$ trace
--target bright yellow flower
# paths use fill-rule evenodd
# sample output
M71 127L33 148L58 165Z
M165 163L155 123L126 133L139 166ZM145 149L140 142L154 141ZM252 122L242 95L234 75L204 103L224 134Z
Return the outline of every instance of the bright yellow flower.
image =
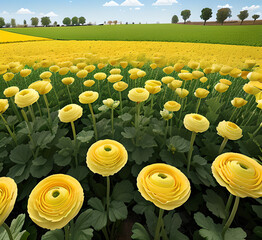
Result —
M83 84L85 85L83 86L89 87L93 86L95 83L95 81L93 80L86 80Z
M198 69L200 64L197 62L191 61L188 63L188 67L190 67L192 69Z
M164 104L164 108L170 112L174 112L175 110L175 112L180 110L181 106L180 104L175 101L169 101Z
M165 74L170 74L175 70L174 67L170 66L166 67L163 69L163 71Z
M100 69L101 70L102 69L107 65L103 63L99 63L97 66L99 70Z
M70 104L68 105L67 105L58 112L58 116L61 122L67 123L76 121L78 119L82 116L83 112L83 111L82 107L76 104Z
M208 74L212 72L212 68L210 67L205 68L203 71L205 74Z
M121 73L121 69L117 68L113 68L115 69L111 69L110 72L111 75L118 74L119 74Z
M184 66L184 64L182 63L177 63L174 65L174 69L176 72L180 72L181 70Z
M194 71L192 72L193 78L194 79L198 79L204 76L204 73L200 71Z
M254 95L258 94L261 90L257 88L251 84L252 82L249 83L244 85L243 88L244 91L249 94Z
M96 66L95 68L95 65L89 65L84 68L84 69L88 71L88 73L90 73L95 70Z
M249 74L248 72L247 78L251 81L257 81L262 82L262 73L256 72L250 72Z
M200 99L205 98L206 98L209 93L209 91L205 89L201 88L197 88L195 92L194 91L194 95L198 98L202 98Z
M170 165L158 163L146 166L142 169L137 178L137 185L138 189L141 194L147 201L151 201L153 203L158 207L165 210L172 210L179 207L187 201L189 197L191 192L190 183L186 176L178 169Z
M189 91L185 89L179 88L178 87L175 91L176 94L181 98L185 98L189 93Z
M16 92L15 99L15 103L16 103L18 107L23 108L31 105L36 102L39 98L39 95L37 91L33 89L24 89L17 93Z
M70 68L70 72L75 74L79 72L80 70L75 66L71 66Z
M88 71L86 70L81 70L77 72L76 76L79 78L84 78L88 75Z
M241 76L242 71L240 69L236 68L234 68L229 74L231 77L236 78Z
M211 68L212 68L212 73L214 73L219 72L222 67L222 65L218 64L213 64ZM231 68L230 71L232 70Z
M125 69L128 65L128 62L124 61L121 61L120 64L121 67Z
M227 75L234 69L232 67L228 66L222 66L220 70L220 74L223 75Z
M256 61L254 60L245 60L245 67L248 68L252 68L256 65Z
M3 224L13 209L14 207L17 196L17 186L13 179L12 179L8 177L0 177L0 226Z
M30 75L31 73L31 69L24 69L20 71L20 76L22 77L26 77Z
M178 77L185 81L188 81L193 79L193 77L192 73L180 73L179 72Z
M63 76L66 75L69 71L70 69L67 67L64 67L60 68L58 72L60 76L61 75Z
M49 69L50 72L54 72L55 73L59 71L60 67L56 65L52 65L54 66L50 66Z
M14 77L14 74L10 72L7 73L6 72L3 76L3 78L7 83L7 81L11 81Z
M79 69L83 69L88 65L85 63L79 63L75 66Z
M101 72L94 74L94 78L97 80L104 80L107 76L105 73Z
M8 100L6 99L0 99L0 114L4 113L8 108L9 107Z
M75 79L72 77L67 77L62 79L63 84L68 85L72 84L73 83Z
M258 104L257 103L257 108L262 109L262 100L258 100L257 102Z
M129 70L128 73L132 75L133 74L137 75L137 72L141 70L137 68L133 68Z
M147 80L145 83L145 89L151 94L155 94L161 91L161 87L162 83L160 81L154 80Z
M40 76L41 79L49 79L52 75L52 73L48 71L41 73Z
M163 111L160 111L160 114L164 120L168 121L169 120L173 117L173 113L168 111L167 109L163 109Z
M98 98L99 96L98 92L92 91L86 91L82 93L79 96L79 102L83 104L87 104L95 102Z
M229 87L229 86L223 83L219 83L217 84L216 84L214 88L215 88L215 90L221 93L223 93L227 91Z
M155 69L157 68L157 64L156 63L152 63L151 65L150 63L150 68L154 70Z
M116 91L121 92L127 89L128 85L127 83L120 81L115 83L114 82L113 87Z
M115 74L108 76L108 78L107 78L110 83L114 83L122 80L123 78L123 76L119 74Z
M164 83L167 84L168 84L175 80L174 77L168 76L164 77L160 80Z
M208 81L208 78L207 77L204 77L200 78L200 80L203 84L204 83Z
M142 70L140 70L137 72L137 76L140 78L144 77L145 75L146 77L146 72Z
M56 174L48 177L44 179L40 182L37 185L32 191L29 197L28 204L28 211L29 215L33 222L42 228L50 229L51 230L60 229L67 225L79 212L82 206L84 199L84 193L82 188L79 182L74 178L68 175L60 174Z
M257 161L242 154L229 152L230 153L225 153L218 156L215 160L212 165L212 171L213 175L217 181L221 186L226 187L229 192L234 195L243 198L247 197L258 198L262 197L262 167Z
M36 90L39 94L43 95L49 93L52 89L52 84L48 81L43 81L39 80L39 81L34 82L31 84L30 84L28 88L31 89L32 89Z
M149 97L149 93L146 89L142 88L134 88L130 90L128 94L128 97L131 101L136 102L141 102L146 101Z
M247 104L247 101L242 98L234 98L231 102L231 103L234 107L239 108Z
M181 87L183 82L180 80L173 80L172 82L168 83L168 87L173 90L177 90L176 89Z
M101 140L94 143L89 149L87 153L86 162L88 167L92 172L97 173L103 176L108 176L113 175L121 170L127 162L128 156L127 152L124 146L120 143L116 141L107 139L105 140Z
M216 129L219 135L230 140L237 140L241 138L242 136L242 130L239 126L232 122L223 120L225 121L219 122L219 123Z
M251 72L247 71L242 71L241 76L243 79L247 79L247 75Z
M232 83L230 80L224 79L220 79L219 82L227 85L230 86Z
M208 119L203 116L199 114L187 114L184 119L184 124L185 128L189 130L190 131L197 133L201 133L207 131L209 127L210 123L209 123Z
M15 96L15 94L19 92L19 88L15 86L11 86L13 87L9 87L5 89L3 93L7 98Z

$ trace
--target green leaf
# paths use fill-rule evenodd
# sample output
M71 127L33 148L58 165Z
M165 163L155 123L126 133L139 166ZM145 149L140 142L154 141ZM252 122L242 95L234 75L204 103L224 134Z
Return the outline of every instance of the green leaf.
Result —
M141 138L140 137L138 142L137 145L142 147L143 149L148 148L156 147L157 145L157 144L154 139L154 137L148 134L144 134Z
M173 155L172 152L165 150L167 149L162 149L160 153L161 160L166 163L173 166L178 167L182 167L184 165L183 162L182 158L181 153L176 153L176 151Z
M136 192L134 196L134 198L137 203L133 208L133 211L138 214L143 214L149 211L150 213L150 211L154 211L155 207L154 206L151 202L144 199L139 192Z
M153 148L147 148L145 149L138 147L132 152L132 159L139 165L140 165L144 162L147 162L148 161L151 156L152 158L152 156L154 152Z
M37 132L33 134L32 133L32 138L35 143L35 145L40 147L41 149L48 148L47 145L48 144L52 142L52 141L55 137L56 136L50 133L52 132L47 131L43 131L41 132Z
M92 210L91 214L90 215L89 221L94 229L98 231L105 227L107 224L107 212L105 211Z
M230 228L226 231L225 235L224 240L245 240L247 236L246 232L241 228Z
M210 190L210 189L206 191L206 195L203 196L204 200L206 201L206 205L209 210L210 211L216 216L221 218L224 219L226 215L225 210L225 205L223 199L217 194L212 190Z
M74 145L72 141L69 137L62 137L61 139L60 137L58 144L56 146L61 149L70 148L70 149L74 149Z
M61 150L57 153L55 154L53 158L54 158L54 163L58 165L59 166L66 166L70 164L72 157L71 155L72 153L71 149L63 149Z
M132 233L133 233L131 237L132 239L139 240L150 240L150 237L148 233L144 227L139 223L135 223L132 228Z
M78 168L70 168L68 172L66 173L69 175L75 178L79 181L81 181L86 178L89 172L88 168L85 168L81 166L76 167Z
M89 143L91 139L92 139L94 135L94 131L83 131L85 130L81 131L81 132L77 134L77 138L80 142L85 143Z
M145 214L147 226L148 226L148 229L151 235L154 236L155 232L155 230L157 223L157 217L153 211L147 211Z
M190 147L190 141L187 140L179 136L174 136L172 137L167 140L167 144L168 148L171 152L182 152L180 153L188 152Z
M133 127L125 127L124 130L124 132L121 132L122 136L125 138L130 139L135 138L136 134L136 129Z
M56 230L48 231L47 233L42 236L41 240L63 240L64 238L64 231L60 229L58 229Z
M105 209L103 205L101 200L97 198L91 198L88 200L88 204L93 208L96 210L103 212L105 211Z
M193 165L197 165L195 164L202 166L206 165L207 164L207 160L204 158L198 155L196 155L193 157L192 164Z
M125 122L131 121L133 117L132 115L128 113L124 113L124 114L119 116L119 118Z
M131 182L127 180L125 180L121 182L116 184L113 190L111 198L118 201L126 202L130 202L133 198L133 194L134 188Z
M256 213L258 217L262 219L262 206L260 205L252 205L252 210Z
M28 145L23 144L19 145L12 150L10 154L10 160L15 163L20 164L24 164L32 157L32 153L29 147L29 145Z
M259 237L260 237L261 240L262 238L262 226L256 226L253 230L254 234Z
M90 228L88 229L81 230L74 235L72 235L72 239L75 240L91 240L93 236L93 229Z
M89 220L89 219L91 215L93 210L91 209L87 209L87 210L80 214L75 223L75 229L82 230L89 228L91 225L90 221Z
M47 160L41 156L33 160L30 170L30 172L33 177L40 178L44 176L47 176L50 171L52 170L53 166L53 161L51 159Z
M114 201L110 202L109 209L109 218L111 222L115 222L117 220L123 220L127 218L128 213L126 205L122 202L117 201L113 200Z

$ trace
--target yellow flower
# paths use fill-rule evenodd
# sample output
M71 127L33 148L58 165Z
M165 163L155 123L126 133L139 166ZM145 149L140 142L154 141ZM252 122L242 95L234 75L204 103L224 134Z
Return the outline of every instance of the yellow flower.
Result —
M4 113L8 108L9 107L8 100L6 99L0 99L0 114Z
M155 94L161 91L161 87L162 83L160 81L154 80L147 80L145 83L145 88L149 93L154 94Z
M252 68L256 65L256 61L254 60L245 60L245 67L248 68Z
M227 91L229 87L229 86L223 83L219 83L217 84L216 84L214 88L215 88L215 90L221 93L223 93Z
M234 98L231 102L231 103L234 107L239 108L247 104L247 101L242 98Z
M192 73L180 73L179 72L178 77L185 81L188 81L193 79L193 77Z
M108 139L104 139L106 140L101 140L96 142L92 144L87 153L86 162L88 167L92 172L97 173L103 176L108 176L113 175L121 170L127 162L128 156L127 152L124 146L120 143L116 141Z
M260 93L256 94L255 98L256 96L256 102L259 102L257 101L262 100L262 90Z
M62 79L63 84L68 85L72 84L73 83L75 79L72 77L67 77Z
M3 224L13 209L17 196L17 186L13 179L12 179L8 177L0 177L0 226Z
M85 63L79 63L75 66L79 69L83 69L88 65Z
M170 113L167 109L163 109L163 111L160 111L160 114L165 121L166 119L166 121L172 118L173 117L173 113L172 112Z
M237 140L241 138L242 136L242 130L239 126L232 122L223 120L225 121L219 122L219 123L216 129L219 135L230 140Z
M176 94L181 98L185 98L189 93L189 91L185 89L179 88L178 87L175 91Z
M257 103L257 108L258 108L262 109L262 100L259 100L257 101L258 105Z
M242 71L240 69L236 68L234 68L229 74L231 77L236 78L241 76Z
M111 69L110 72L111 75L118 74L119 74L121 73L121 69L117 68L113 68L115 69Z
M33 89L24 89L17 93L16 92L15 99L15 103L19 106L17 107L23 108L31 105L36 102L39 98L39 95L37 91Z
M146 166L142 169L137 178L137 185L138 189L141 194L147 201L151 201L155 205L160 208L166 210L172 210L179 207L187 201L190 195L191 191L190 183L186 176L178 169L172 166L165 164L157 163Z
M8 66L6 65L0 65L0 75L2 75L7 72Z
M142 70L140 70L137 72L137 76L140 78L144 77L145 75L146 77L146 72Z
M82 107L76 104L71 104L67 105L58 112L58 116L61 122L67 123L76 121L78 119L82 116L83 111Z
M52 75L52 73L48 71L41 73L40 76L41 79L49 79Z
M128 84L127 83L120 81L115 83L114 82L113 87L116 91L121 92L125 90L126 88L127 90Z
M222 67L222 65L217 64L213 64L212 67L212 73L214 73L219 72Z
M83 86L89 87L93 86L95 83L95 81L93 80L86 80L83 84L85 85Z
M203 71L205 74L208 74L212 72L212 68L210 67L205 68Z
M31 84L30 84L28 88L31 89L32 89L36 90L39 94L43 95L49 93L52 89L52 84L48 81L43 81L39 80L39 81L34 82Z
M198 79L204 76L204 73L200 71L194 71L192 72L193 78L194 79Z
M95 102L98 98L99 96L98 92L92 91L86 91L82 93L79 96L79 102L83 104L87 104Z
M188 67L192 68L190 69L195 69L199 68L199 65L201 65L197 62L191 61L188 63Z
M95 70L96 67L93 65L89 65L84 68L84 69L88 71L88 73L90 73Z
M111 98L107 98L106 100L103 100L103 104L109 108L112 109L114 109L119 106L120 102L121 101L115 101Z
M257 81L262 82L262 73L256 72L250 72L249 74L248 72L247 78L251 81Z
M102 69L107 65L103 63L99 63L97 66L99 70L100 69L101 70Z
M121 67L125 69L128 65L128 62L124 61L121 61L120 64Z
M164 83L167 84L168 84L175 80L174 77L168 76L164 77L160 80Z
M94 78L97 80L104 80L107 76L105 73L101 72L94 74Z
M49 69L50 72L55 72L55 73L59 71L60 67L56 65L52 65L54 66L50 66Z
M189 73L189 71L187 70L181 70L181 73Z
M79 69L75 66L71 66L70 68L70 72L75 74L79 72Z
M182 63L177 63L174 65L174 69L176 72L180 72L181 70L184 66L184 64Z
M208 78L207 77L204 77L200 78L200 80L203 84L204 83L208 81Z
M81 70L77 72L76 76L79 78L85 78L87 76L88 72L87 70Z
M142 88L134 88L130 90L128 94L128 97L131 101L136 102L141 102L146 101L149 97L149 93L146 89Z
M116 59L109 59L108 62L110 65L115 66L116 65L118 60Z
M165 74L170 74L175 70L174 67L170 66L166 67L163 69L163 71Z
M219 82L227 85L230 86L232 83L230 80L224 79L220 79Z
M133 68L129 70L128 73L132 75L133 74L137 75L137 72L141 70L137 68Z
M108 78L107 78L110 83L114 83L122 80L123 78L123 76L119 74L115 74L108 76Z
M179 111L181 107L181 105L175 101L169 101L164 104L164 108L170 112L177 111Z
M19 88L15 86L11 86L13 87L9 87L5 89L3 93L7 98L15 96L15 94L19 92Z
M223 75L227 75L234 69L232 67L228 66L222 66L220 70L220 74Z
M262 82L255 81L251 81L247 84L249 84L261 90L262 90Z
M229 192L234 195L243 198L247 197L258 198L262 197L262 167L257 161L242 154L229 152L230 153L225 153L218 156L215 160L212 165L212 173L216 180L221 186L226 187Z
M208 120L208 119L203 116L199 114L187 114L184 119L184 124L185 128L189 130L190 131L197 133L201 133L206 131L207 130L208 130L210 124Z
M258 94L261 90L257 88L250 83L247 83L249 84L245 84L243 87L243 90L247 93L253 95L254 95Z
M14 77L14 74L10 72L7 73L6 72L3 76L3 78L7 83L7 81L11 81Z
M155 69L157 68L157 64L156 63L152 63L151 65L150 63L150 68L154 70Z
M195 92L194 91L194 95L198 98L206 98L209 93L209 91L205 89L201 88L197 88Z
M29 69L24 69L20 71L20 76L22 77L26 77L30 75L31 74L31 70Z
M243 79L247 79L247 75L251 72L247 71L242 71L241 76Z
M58 72L60 76L61 74L62 76L67 74L68 73L70 69L67 67L63 67L61 68L60 68Z
M29 215L33 222L42 228L50 229L51 230L60 229L67 225L79 212L82 206L84 199L84 193L82 188L79 182L74 178L68 175L60 174L56 174L48 177L39 182L36 186L32 191L29 197L28 202L28 211Z
M176 89L181 87L183 82L180 80L173 80L172 82L168 83L168 87L173 90L177 90Z

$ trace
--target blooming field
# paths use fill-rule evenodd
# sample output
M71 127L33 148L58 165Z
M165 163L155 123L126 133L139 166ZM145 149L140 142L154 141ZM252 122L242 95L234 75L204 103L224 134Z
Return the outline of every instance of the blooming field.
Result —
M224 240L261 239L261 223L262 169L261 165L262 75L260 49L248 47L231 58L221 57L215 61L219 53L226 57L228 48L209 48L213 55L207 54L201 60L198 54L209 46L199 45L176 44L173 50L161 42L149 46L144 43L137 45L137 52L126 49L125 55L115 55L115 46L105 47L103 42L93 42L89 52L76 56L87 42L62 42L54 41L38 43L39 48L30 42L31 49L26 49L27 43L6 45L0 67L0 117L0 169L2 177L0 181L1 196L7 196L0 199L0 223L13 219L13 225L19 223L19 228L11 227L10 233L7 223L0 228L0 237L8 240L7 233L21 239L37 239L131 239L146 240L155 239L213 239ZM10 62L19 46L23 46L16 62ZM155 54L154 46L158 46L159 52ZM23 222L26 218L26 223L22 231ZM50 60L43 56L50 54ZM101 52L97 54L100 46Z

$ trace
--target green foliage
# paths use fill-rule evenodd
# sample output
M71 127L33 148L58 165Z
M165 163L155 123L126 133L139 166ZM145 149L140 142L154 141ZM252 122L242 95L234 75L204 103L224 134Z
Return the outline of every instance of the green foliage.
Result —
M81 16L80 18L79 16L79 23L83 25L84 25L86 21L85 17Z
M255 15L252 15L252 17L254 20L254 22L261 16L257 14L253 14Z
M71 23L71 19L68 17L67 17L63 19L63 24L67 25L68 27Z
M179 20L177 15L175 15L172 17L172 21L170 22L174 23L178 23Z
M249 15L248 10L247 10L240 11L240 14L236 16L238 16L238 17L241 21L241 26L243 22Z
M76 16L72 18L72 25L78 25L79 23L79 21L78 16L77 18Z
M36 27L38 25L39 21L40 20L36 17L32 17L31 20L31 25L32 25Z
M212 16L212 9L208 8L203 8L201 11L201 13L200 18L204 20L204 25L205 25L207 20L209 20Z
M222 8L218 10L216 16L217 22L221 23L222 26L224 22L227 18L231 17L231 12L230 8Z
M5 27L5 22L4 18L0 17L0 27L1 29L4 25Z
M141 240L150 240L150 237L148 233L144 227L140 224L139 223L135 223L133 226L132 231L133 232L132 239Z
M184 21L185 24L186 22L186 21L191 15L191 11L189 10L183 10L182 12L181 10L181 15Z
M42 25L47 27L48 26L49 26L51 22L50 17L42 17L41 19L41 23Z
M11 25L12 27L16 27L16 21L13 17L11 20Z

